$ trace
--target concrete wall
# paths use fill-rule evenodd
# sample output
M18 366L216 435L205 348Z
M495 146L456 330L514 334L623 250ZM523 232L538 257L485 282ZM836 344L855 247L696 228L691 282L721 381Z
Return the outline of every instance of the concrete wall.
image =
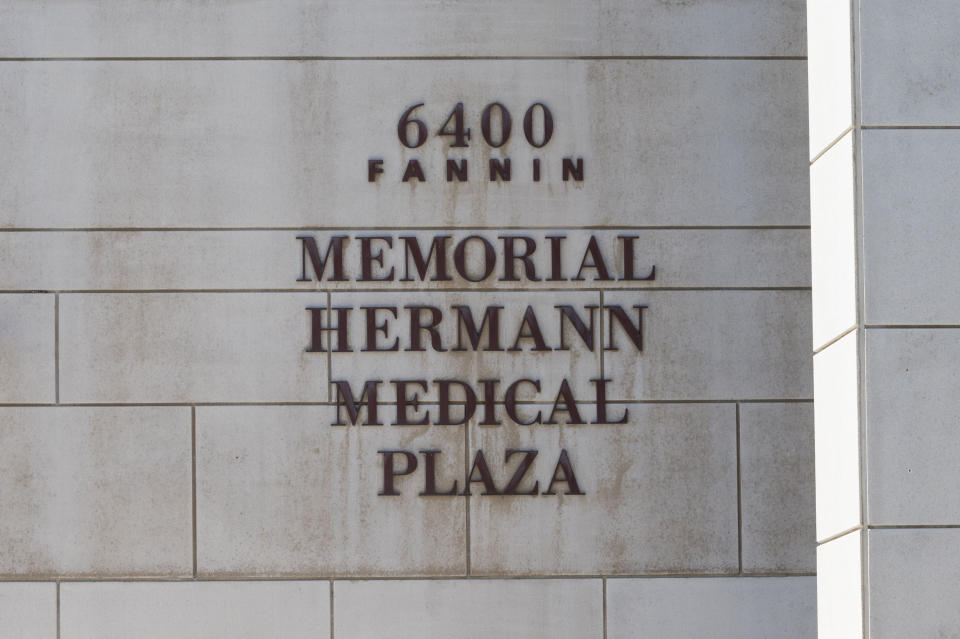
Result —
M344 2L5 2L0 11L0 551L0 628L14 637L512 637L813 637L815 628L813 460L806 39L803 0L723 0L684 2ZM606 377L610 416L630 412L625 424L577 424L567 410L559 424L520 425L506 418L504 398L494 407L503 424L437 425L438 387L429 386L416 415L433 414L426 426L393 426L394 405L382 406L384 426L336 426L336 380L402 379L540 379L543 393L526 388L517 405L524 416L549 415L562 379L593 422L594 379ZM468 481L477 450L485 450L496 487L507 484L506 449L537 449L540 456L519 490L547 491L561 450L568 451L584 493L496 496L419 496L425 473L397 478L400 496L381 496L386 449L435 450L440 489ZM491 277L402 281L401 235L427 242L438 235L487 238L501 261ZM502 307L506 347L522 332L524 309L536 312L551 350L537 350L529 337L514 351L454 351L458 326L449 320L453 307ZM598 279L596 267L574 281L591 235L611 266L624 259L623 235L632 236L638 273L656 265L655 280ZM304 234L323 246L345 234L345 281L313 280L303 254ZM502 280L503 234L535 239L538 279ZM441 308L447 319L437 331L447 351L410 351L410 305ZM353 351L310 351L312 320L333 323L337 307L348 307ZM365 306L397 307L380 340L401 339L398 352L363 352ZM482 143L480 112L497 100L513 113L513 139L498 149ZM522 114L535 101L549 106L556 126L550 143L538 149L522 137ZM556 318L556 306L597 307L597 342L591 349ZM391 282L360 280L361 235L392 238L376 273L398 272ZM422 148L408 150L396 137L402 111L418 103L429 134ZM435 134L458 101L473 135L462 151ZM642 350L613 320L615 306L642 313ZM564 235L563 279L550 279L549 236ZM443 179L447 157L469 160L470 182ZM511 182L487 180L488 162L511 158ZM584 180L562 179L562 158L583 159ZM419 159L427 181L400 179L408 160ZM384 173L369 183L368 160L381 158ZM532 181L532 160L542 161L542 180ZM385 384L382 401L402 400ZM814 324L814 342L832 337Z

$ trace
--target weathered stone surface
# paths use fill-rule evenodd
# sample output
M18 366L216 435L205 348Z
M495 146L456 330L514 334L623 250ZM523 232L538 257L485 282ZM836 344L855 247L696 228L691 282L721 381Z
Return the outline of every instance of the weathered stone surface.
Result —
M604 306L620 305L629 310L634 306L643 305L643 351L638 353L615 322L613 332L619 350L604 353L604 375L614 380L610 384L610 397L620 399L690 400L737 399L809 399L812 391L812 375L808 358L801 354L809 352L810 334L809 291L636 291L604 293ZM610 326L608 316L603 326Z
M607 636L611 639L624 639L641 636L668 639L683 639L696 636L708 636L720 639L740 639L744 637L763 637L773 639L812 639L816 637L815 618L816 581L811 577L773 578L705 578L611 579L607 581Z
M0 464L4 479L0 484L0 511L3 515L0 537L0 575L9 577L84 576L184 576L192 573L191 473L190 410L184 407L32 407L28 408L0 408Z
M803 265L809 262L809 233L801 229L740 230L665 229L649 230L623 229L595 230L549 229L469 230L465 231L383 230L376 234L392 238L393 249L378 241L376 247L384 249L384 271L396 268L393 281L362 281L360 236L374 235L369 231L105 231L0 233L0 290L205 290L322 288L335 290L356 287L386 289L515 288L758 287L809 287L810 273ZM462 278L454 267L454 247L471 235L483 236L500 252L494 272L480 283ZM347 281L331 281L331 265L318 283L308 259L305 276L311 282L298 282L303 274L301 235L314 237L322 256L331 238L346 235L343 263ZM505 280L501 236L527 236L537 241L532 258L537 281L524 278L521 262L516 263L517 280ZM413 236L426 257L434 237L447 235L446 280L438 280L433 263L422 279L412 259L405 260L404 236ZM596 269L584 268L580 281L576 280L590 237L594 236L613 281L598 281ZM653 280L623 280L623 242L617 236L634 236L635 277L647 277L653 265L657 267ZM547 236L566 236L561 249L563 279L551 280L551 246Z
M956 364L960 356L960 329L868 329L866 337L866 378L865 383L867 427L866 437L870 524L960 524L960 495L956 489L960 476L956 461L960 453L960 433L957 429L957 390L960 386L960 373Z
M781 404L741 404L740 409L740 437L743 570L748 573L813 572L815 568L815 514L813 405L785 403Z
M0 14L0 56L102 56L548 56L637 55L804 56L804 0L702 0L681 2L648 0L593 3L541 0L519 3L504 0L472 0L450 4L442 2L398 3L382 0L357 3L344 0L316 3L299 0L218 4L148 1L108 9L92 0L67 4L50 1L15 0L6 4Z
M263 582L201 583L195 582L138 583L122 582L84 583L66 583L61 586L61 622L63 639L157 639L175 637L186 639L207 639L213 637L252 639L267 637L281 637L292 639L314 639L330 637L330 584L326 582L273 581Z
M411 226L693 226L807 225L809 219L805 119L804 62L759 60L492 60L424 61L170 61L9 64L0 65L0 132L7 151L0 160L0 226L26 228L129 227L343 227L376 227L398 223ZM422 147L411 151L397 140L397 122L406 108L426 101L414 114L434 133L458 101L464 102L465 125L474 130L469 149L452 149L448 138L430 135ZM479 136L481 109L499 98L513 112L513 138L499 149L491 149ZM539 100L552 110L556 133L546 147L537 150L524 140L521 123L525 109ZM470 182L445 182L447 157L469 159ZM510 157L512 182L489 181L488 160ZM562 158L584 159L583 181L562 181ZM408 159L420 160L427 182L400 181ZM382 158L384 173L376 184L367 183L368 159ZM542 158L542 182L532 182L532 158Z
M535 579L531 580L459 580L404 581L400 580L339 582L334 584L334 637L380 637L384 639L404 639L413 636L435 639L454 636L466 639L479 639L494 636L522 637L532 639L600 639L603 635L603 598L601 581L597 579L560 580Z
M530 491L537 480L540 492L548 491L561 450L567 450L583 495L572 495L570 484L556 483L553 496L471 497L471 567L476 575L694 573L737 572L736 422L734 405L709 404L657 405L629 404L629 422L621 425L544 426L524 427L510 425L499 427L471 426L471 450L484 449L494 470L496 486L503 488L514 473L503 465L506 449L539 449L534 467L518 489ZM507 466L516 469L523 455L516 455ZM618 405L610 416L620 418L624 407ZM482 492L482 485L476 484L473 492Z
M55 371L55 300L53 295L38 295L0 294L0 403L46 403L55 401L56 376Z
M5 636L15 639L57 639L57 587L55 583L2 583L0 587L0 626Z
M60 394L63 402L183 403L202 402L315 402L327 400L327 360L324 354L306 352L310 342L310 323L306 306L327 304L323 294L277 294L223 293L217 294L157 293L149 294L92 294L60 295Z
M377 496L383 489L382 449L425 450L442 450L435 459L438 488L445 489L449 477L464 481L464 427L331 427L333 411L327 407L273 407L199 407L197 413L198 569L203 576L229 576L308 575L312 576L463 575L466 570L464 497L419 497L425 486L424 459L415 475L395 479L400 496ZM395 470L404 468L405 460L397 457Z

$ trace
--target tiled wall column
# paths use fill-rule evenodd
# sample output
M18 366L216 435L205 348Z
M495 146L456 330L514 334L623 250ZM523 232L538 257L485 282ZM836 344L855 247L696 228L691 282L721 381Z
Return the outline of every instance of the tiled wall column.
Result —
M960 307L955 284L960 271L958 210L960 203L960 75L958 71L960 6L948 0L934 0L919 7L894 0L808 0L813 298L818 564L818 622L820 639L951 636L960 625L960 560L955 550L960 544L960 430L958 426L960 375Z

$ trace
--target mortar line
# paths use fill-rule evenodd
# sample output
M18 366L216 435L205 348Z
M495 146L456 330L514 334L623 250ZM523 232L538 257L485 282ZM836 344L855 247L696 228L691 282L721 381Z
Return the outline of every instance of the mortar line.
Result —
M334 639L334 580L332 577L329 581L329 638Z
M56 623L57 627L56 634L57 639L60 639L61 635L61 585L60 580L57 580L56 585Z
M818 153L810 160L809 164L812 165L840 142L845 136L853 131L853 124L845 129L842 133L830 142Z
M369 61L550 61L753 61L807 61L807 56L691 55L687 56L667 55L518 55L506 56L484 55L469 56L463 55L445 55L425 56L407 55L385 56L280 56L63 56L1 57L0 62L16 63L33 62L231 62L258 61L332 62Z
M813 350L813 355L819 354L851 333L857 330L857 326L855 323L854 325L846 329L819 347Z
M600 375L601 379L605 379L605 351L604 344L605 336L604 327L605 323L604 304L604 290L600 289L599 292L599 321L600 325L599 330L599 337L600 341L599 348L599 357ZM641 333L641 345L642 343L642 335Z
M336 402L158 402L64 402L58 406L80 408L169 407L279 407L285 406L296 407L336 407ZM759 403L780 404L813 403L813 398L795 398L791 399L765 398L730 399L722 398L690 399L673 398L640 400L612 398L607 400L608 404L626 405L659 404L675 405L690 404L731 404L735 403L748 404ZM39 407L56 407L55 403L0 402L0 408ZM538 400L517 400L517 405L530 406L548 406L552 403L549 398ZM438 400L425 400L418 403L423 406L430 407L439 405ZM379 406L392 407L396 406L396 401L379 401ZM461 400L451 401L450 406L462 406L465 402ZM591 397L576 397L577 401L588 403ZM494 402L497 407L505 405L502 399ZM404 428L408 426L389 425L393 427ZM374 426L363 425L363 428L373 428ZM415 424L409 428L417 428Z
M735 406L736 434L736 459L737 493L738 539L738 574L743 575L743 532L742 489L741 454L741 424L740 405L738 402Z
M60 374L59 359L59 344L60 340L59 319L59 294L55 294L55 328L54 358L55 360L55 402L58 406L60 403L60 382L59 378Z
M193 578L194 580L198 579L198 542L197 519L197 498L196 445L196 407L191 405L191 454L192 476L192 544Z
M602 621L603 639L607 639L608 629L608 619L607 596L607 581L606 577L602 577Z
M76 227L26 227L0 228L0 233L73 232L101 233L110 232L148 233L159 232L281 232L366 232L370 231L387 232L420 231L485 231L493 233L509 230L554 231L616 231L620 230L655 231L695 231L756 230L763 231L786 230L809 230L811 225L694 225L567 225L525 226L513 225L491 226L446 226L440 225L428 226L368 226L364 225L348 226L325 225L319 226L251 226L241 227L219 226L172 226L166 227L128 226Z
M325 332L321 339L326 339L328 347L327 350L327 402L332 403L334 399L333 386L332 363L332 355L333 351L332 346L332 334ZM327 319L328 323L332 322L332 294L330 290L326 290L327 312Z
M421 285L405 287L399 286L365 287L361 286L329 290L339 294L372 293L388 295L404 295L450 293L465 293L494 295L524 293L554 293L559 292L576 294L589 293L599 290L595 287L571 285L565 286L522 287L495 289L489 287L498 285L499 280L494 279L483 287L448 287L426 288ZM327 293L328 289L279 287L271 288L185 288L71 289L58 289L55 294L74 295L195 294L298 294L305 295ZM790 291L805 292L812 291L810 286L642 286L631 285L627 286L611 286L603 290L615 292L642 293L653 291L678 292L723 292L730 291L763 292ZM39 292L31 288L0 289L0 294L18 295ZM48 294L53 291L41 291Z
M466 424L464 424L464 474L466 484L463 489L465 496L464 502L465 512L465 538L466 554L465 569L467 578L472 577L471 548L472 541L471 535L470 500L471 500L470 489L470 446L469 427L470 419Z

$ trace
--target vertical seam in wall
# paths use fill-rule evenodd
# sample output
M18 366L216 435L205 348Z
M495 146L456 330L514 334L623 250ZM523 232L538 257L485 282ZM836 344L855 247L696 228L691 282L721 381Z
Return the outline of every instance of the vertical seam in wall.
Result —
M61 582L57 579L56 586L56 635L57 639L60 639L61 635Z
M608 626L607 615L607 581L606 577L602 577L602 623L603 639L607 639L607 630Z
M600 326L599 336L600 340L599 348L600 356L600 378L605 380L605 368L604 345L605 336L604 329L605 322L604 301L604 294L603 289L599 289L599 294L600 314L599 318Z
M464 500L465 516L465 576L469 578L472 572L471 559L471 543L470 494L470 441L469 432L470 424L472 420L468 420L464 425L464 469L465 485L463 489L465 496Z
M738 551L738 574L743 576L743 552L742 497L741 453L741 447L740 404L738 401L735 406L736 436L736 473L737 485L736 489L737 499L737 529Z
M861 539L860 556L861 564L860 568L862 621L863 638L870 638L868 536L867 531L868 517L867 444L866 381L865 287L863 185L862 118L862 95L860 79L860 71L862 59L860 21L860 0L850 0L851 22L850 26L851 42L851 92L853 131L852 130L855 245L856 306L857 318L857 362L858 450Z
M198 578L198 551L197 516L197 500L196 445L196 407L191 405L191 445L192 499L192 558L193 568L192 572L194 581Z
M329 583L329 639L333 639L334 635L334 580L330 578Z
M54 356L55 362L55 403L60 404L59 355L59 301L59 292L55 296L55 332Z

